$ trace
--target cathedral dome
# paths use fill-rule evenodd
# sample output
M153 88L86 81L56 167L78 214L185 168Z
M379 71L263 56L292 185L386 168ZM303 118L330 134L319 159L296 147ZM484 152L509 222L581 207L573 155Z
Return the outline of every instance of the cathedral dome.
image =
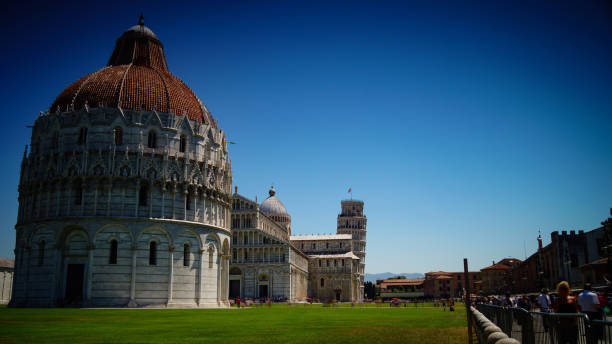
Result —
M288 217L289 215L286 209L283 204L279 199L275 197L275 191L273 187L269 191L269 197L260 204L260 210L267 215L271 216Z
M209 112L189 87L179 79L170 73L165 57L162 44L152 30L145 26L142 15L138 24L128 29L118 38L113 52L106 67L83 77L68 86L56 99L50 108L50 112L68 111L72 109L79 109L86 105L90 107L117 107L125 109L155 111L173 113L180 116L186 114L189 119L202 123L215 125Z

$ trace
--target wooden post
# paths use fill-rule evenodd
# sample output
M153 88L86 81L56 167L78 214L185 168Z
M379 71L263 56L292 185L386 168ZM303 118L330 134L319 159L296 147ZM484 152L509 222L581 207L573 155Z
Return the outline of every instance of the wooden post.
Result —
M468 262L466 257L463 261L464 265L464 270L465 288L466 292L465 297L465 303L467 319L468 327L468 343L473 344L472 325L471 311L470 306L471 308L470 292L471 294L470 286L470 282L468 268Z

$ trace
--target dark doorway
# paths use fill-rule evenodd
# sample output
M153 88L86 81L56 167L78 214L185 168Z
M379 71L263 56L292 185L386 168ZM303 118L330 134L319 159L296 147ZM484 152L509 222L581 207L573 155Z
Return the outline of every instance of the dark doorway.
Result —
M338 301L340 301L341 295L341 290L339 289L335 289L336 299Z
M268 285L260 285L259 288L259 297L262 298L267 298L268 296Z
M65 304L68 305L81 305L83 298L83 292L84 270L84 264L68 264L66 281Z
M230 280L230 284L229 297L232 298L239 298L240 296L240 280Z

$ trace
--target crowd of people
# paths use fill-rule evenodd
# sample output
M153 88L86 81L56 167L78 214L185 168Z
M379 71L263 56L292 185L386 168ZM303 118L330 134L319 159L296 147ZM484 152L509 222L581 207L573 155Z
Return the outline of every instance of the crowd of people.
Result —
M579 337L580 327L577 317L567 316L567 314L585 314L589 320L603 320L610 314L610 307L612 303L612 297L607 291L599 294L593 290L590 283L585 283L582 290L573 294L568 282L562 281L557 286L556 293L550 293L545 287L538 296L532 295L523 295L513 296L507 294L503 297L490 297L478 298L475 302L501 306L521 308L527 311L537 311L545 313L555 313L566 314L561 316L553 314L542 317L542 324L545 332L552 333L549 329L554 326L557 340L552 341L560 343L576 343ZM590 326L590 333L587 337L587 343L597 343L603 335L602 322L593 322Z
M606 315L609 315L612 304L612 296L607 292L599 294L593 290L590 283L585 283L583 289L577 295L573 295L568 282L562 281L557 286L556 293L550 293L547 288L542 289L538 297L534 294L528 295L512 295L508 293L503 297L498 296L480 297L475 300L476 303L491 304L499 306L520 308L530 311L535 311L561 313L584 313L591 319L604 319Z

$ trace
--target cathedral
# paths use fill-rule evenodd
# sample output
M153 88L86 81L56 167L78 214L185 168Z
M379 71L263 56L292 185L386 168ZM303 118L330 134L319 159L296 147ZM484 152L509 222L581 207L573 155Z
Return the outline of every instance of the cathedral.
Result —
M260 204L239 194L236 187L231 216L232 239L229 278L229 298L245 298L302 301L309 299L324 301L358 301L363 299L363 282L365 263L366 218L363 212L364 201L352 200L345 200L341 202L342 211L338 216L337 234L317 235L291 235L291 217L283 204L277 197L274 188L269 189L269 197Z
M365 234L366 222L361 201L342 201L342 212L338 217L338 235L292 236L290 216L271 188L269 198L260 204L232 192L232 167L225 134L204 104L188 86L170 72L161 41L145 24L141 15L139 23L125 31L118 39L106 66L75 81L61 92L47 111L41 112L33 123L30 150L26 149L21 163L16 230L15 271L10 307L46 307L69 306L100 307L227 307L230 297L271 298L300 301L308 298L348 300L361 299L365 258Z

